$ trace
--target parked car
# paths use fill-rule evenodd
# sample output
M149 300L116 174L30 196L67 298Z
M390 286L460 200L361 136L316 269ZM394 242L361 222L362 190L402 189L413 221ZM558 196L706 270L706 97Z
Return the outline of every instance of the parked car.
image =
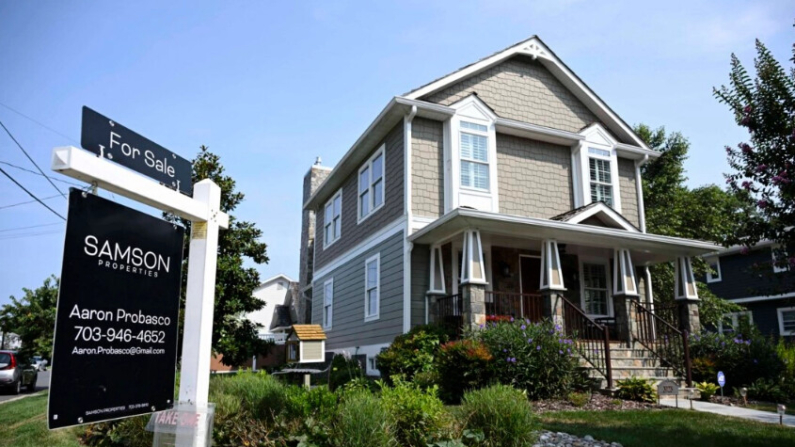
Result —
M34 392L38 377L38 371L31 361L14 351L0 351L0 387L4 388L15 394L19 394L23 386L29 391Z
M46 366L48 363L48 361L40 356L33 356L32 359L32 363L36 368L39 371L46 371Z

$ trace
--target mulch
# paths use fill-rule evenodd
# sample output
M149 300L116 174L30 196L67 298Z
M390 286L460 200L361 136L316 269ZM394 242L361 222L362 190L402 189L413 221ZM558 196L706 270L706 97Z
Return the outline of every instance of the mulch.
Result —
M567 400L552 399L533 401L533 407L535 412L539 413L565 411L597 411L620 410L642 410L663 409L668 407L661 406L655 403L639 402L620 399L600 394L592 394L587 402L581 406L576 406Z

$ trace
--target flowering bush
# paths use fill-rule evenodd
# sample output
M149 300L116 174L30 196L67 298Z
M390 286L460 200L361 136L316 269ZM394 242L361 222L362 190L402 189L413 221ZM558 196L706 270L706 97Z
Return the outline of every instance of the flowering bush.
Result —
M401 375L407 380L412 380L416 374L423 372L435 372L435 359L441 345L449 340L449 336L445 329L432 325L416 326L411 331L396 338L387 350L378 355L377 360L378 368L382 375L388 382L392 382L392 376Z
M715 333L694 334L690 338L690 355L694 360L693 379L697 381L710 381L715 380L714 371L723 371L726 376L727 386L731 388L748 385L760 378L772 380L778 380L783 370L783 363L778 357L775 344L761 336L757 330L750 328L745 335L738 333L734 335L727 335Z
M570 391L578 364L574 350L574 341L563 334L560 327L549 322L531 323L527 320L512 321L486 324L483 329L470 335L484 344L494 356L491 366L491 374L501 383L512 385L527 392L532 399L567 396Z
M494 358L488 348L481 341L474 339L468 339L446 343L442 346L438 358L438 376L445 379L439 381L442 399L450 403L458 403L466 390L481 388L486 385L491 378L491 370L490 365Z

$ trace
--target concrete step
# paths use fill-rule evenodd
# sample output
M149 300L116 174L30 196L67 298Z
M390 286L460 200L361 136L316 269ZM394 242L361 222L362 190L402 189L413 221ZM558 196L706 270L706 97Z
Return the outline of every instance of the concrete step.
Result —
M611 364L614 369L622 368L639 367L650 367L659 368L661 367L660 362L657 358L643 357L620 357L616 358L611 358Z

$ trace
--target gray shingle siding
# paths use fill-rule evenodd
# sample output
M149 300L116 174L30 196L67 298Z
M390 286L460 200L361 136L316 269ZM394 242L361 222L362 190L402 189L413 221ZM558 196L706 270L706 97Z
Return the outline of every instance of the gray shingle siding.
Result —
M750 251L744 255L739 253L720 257L721 275L722 281L707 284L709 289L718 296L725 299L734 299L783 293L795 291L795 275L791 272L773 273L771 248L764 247ZM760 269L753 269L754 264L759 265Z
M500 213L531 217L548 218L571 210L573 206L571 171L571 151L568 147L507 135L497 134L497 160Z
M415 244L412 249L411 258L411 327L425 323L425 310L426 294L430 287L430 247L426 245Z
M515 57L423 98L428 101L448 105L457 102L474 92L501 117L517 120L572 132L578 132L593 122L600 122L596 116L540 63L529 58L520 56Z
M332 260L358 244L364 239L404 214L404 160L403 137L403 124L401 123L393 128L384 140L386 144L384 187L385 185L385 204L361 223L357 223L358 181L358 169L349 175L342 187L342 209L341 238L324 249L324 215L322 207L316 214L316 222L315 255L314 268L319 269ZM372 149L371 155L380 148L381 142Z
M639 215L638 197L636 186L635 168L634 161L629 159L618 158L618 171L619 177L618 181L621 201L622 215L634 225L640 228Z
M419 118L415 118L412 123L412 203L412 209L416 216L431 217L439 217L444 213L443 126L442 122Z
M323 324L324 282L333 278L334 288L332 327L327 333L326 349L330 350L344 348L391 342L403 330L403 232L401 231L381 243L314 281L313 289L312 318L314 323ZM364 322L365 308L365 261L376 253L380 253L380 316L377 321Z

